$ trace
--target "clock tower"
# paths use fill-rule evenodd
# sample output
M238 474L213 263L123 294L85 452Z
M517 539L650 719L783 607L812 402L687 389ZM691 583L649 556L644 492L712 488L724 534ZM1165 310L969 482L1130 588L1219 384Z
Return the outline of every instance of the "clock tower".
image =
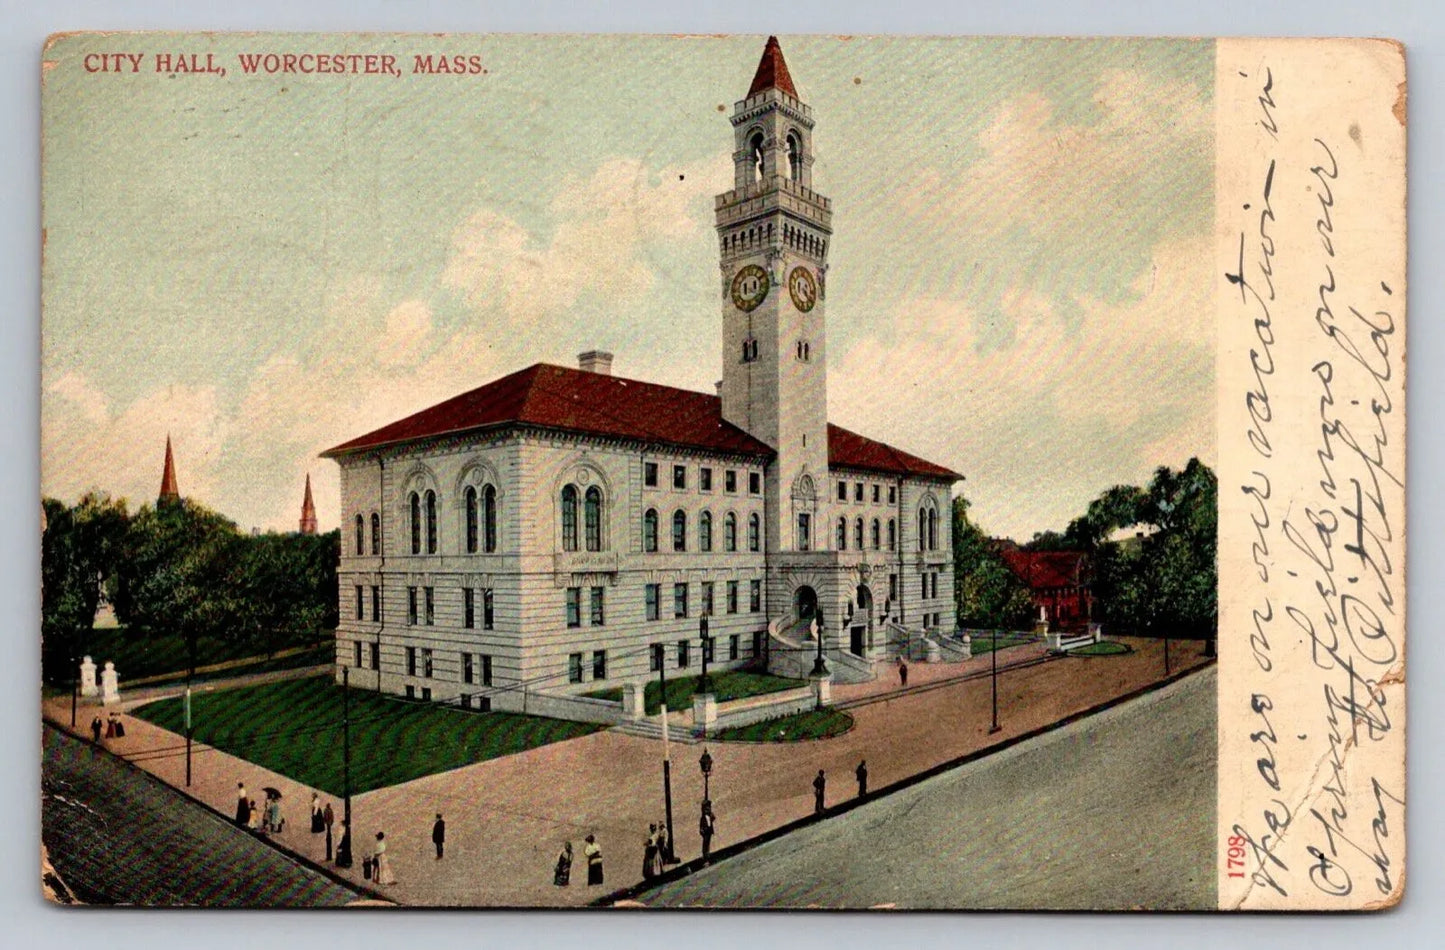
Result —
M824 314L827 250L831 235L831 201L812 190L812 112L799 98L776 37L769 37L751 87L733 111L735 188L716 197L716 222L721 251L723 375L721 393L722 417L775 449L776 459L768 474L767 496L777 501L768 507L767 548L770 552L823 550L829 546L826 345Z

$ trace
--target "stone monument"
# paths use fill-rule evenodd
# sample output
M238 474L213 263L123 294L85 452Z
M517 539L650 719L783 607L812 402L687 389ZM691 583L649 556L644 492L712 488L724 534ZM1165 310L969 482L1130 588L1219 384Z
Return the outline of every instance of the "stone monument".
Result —
M93 697L98 694L97 677L97 666L87 654L80 666L80 692L82 697Z
M106 661L104 669L101 675L101 697L103 705L110 705L120 702L118 683L118 674L112 661Z

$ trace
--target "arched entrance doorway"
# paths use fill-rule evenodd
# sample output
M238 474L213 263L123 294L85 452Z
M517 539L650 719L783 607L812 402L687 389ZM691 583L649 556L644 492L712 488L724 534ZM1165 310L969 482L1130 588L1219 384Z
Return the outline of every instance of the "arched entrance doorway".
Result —
M873 646L873 598L869 586L859 585L856 591L855 608L849 630L850 650L854 655L861 656Z
M794 607L796 620L800 622L810 621L817 613L818 603L816 591L810 586L804 585L797 588L794 593Z

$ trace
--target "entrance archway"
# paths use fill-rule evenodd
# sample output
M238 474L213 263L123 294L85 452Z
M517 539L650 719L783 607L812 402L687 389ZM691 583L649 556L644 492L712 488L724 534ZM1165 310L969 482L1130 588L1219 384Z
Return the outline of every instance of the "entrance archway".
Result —
M856 590L855 607L849 633L850 643L850 652L861 657L873 646L873 598L869 586L859 585Z
M810 586L804 585L796 589L794 595L794 607L796 619L800 622L811 620L817 613L818 603L816 591Z

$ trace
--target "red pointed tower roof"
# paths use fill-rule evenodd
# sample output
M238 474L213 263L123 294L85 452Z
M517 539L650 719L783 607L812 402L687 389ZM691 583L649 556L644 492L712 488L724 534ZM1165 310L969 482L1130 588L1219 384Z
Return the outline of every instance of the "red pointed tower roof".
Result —
M310 480L308 471L306 478L299 532L306 535L315 535L317 531L317 519L313 500Z
M799 98L790 75L776 36L769 36L755 75L746 97L750 98L769 89L775 88L794 99Z
M166 503L174 503L180 501L170 436L168 434L166 442L163 477L157 504Z

